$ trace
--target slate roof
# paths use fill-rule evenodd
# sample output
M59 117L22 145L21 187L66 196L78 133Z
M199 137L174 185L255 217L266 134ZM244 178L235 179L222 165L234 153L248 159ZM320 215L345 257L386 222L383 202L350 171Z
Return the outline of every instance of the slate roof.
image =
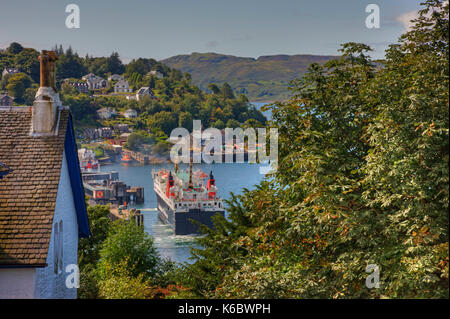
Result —
M13 171L0 180L0 265L45 266L52 229L52 224L61 169L69 111L65 110L61 111L58 134L54 136L30 137L32 107L15 107L11 109L0 109L0 161L9 166Z

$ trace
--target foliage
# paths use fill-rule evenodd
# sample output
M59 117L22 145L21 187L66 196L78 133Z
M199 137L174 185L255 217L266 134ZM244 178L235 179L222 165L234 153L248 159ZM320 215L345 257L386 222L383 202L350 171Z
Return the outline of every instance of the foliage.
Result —
M27 88L30 88L32 82L30 77L24 73L17 73L8 77L6 88L9 94L14 97L14 101L17 103L23 103L25 98L25 93Z
M228 201L229 220L216 218L216 231L205 230L206 236L198 240L204 249L193 249L194 263L186 266L177 279L195 296L227 298L449 298L448 264L448 208L449 192L448 167L449 135L448 2L428 0L412 30L401 37L398 45L391 46L381 66L374 63L368 56L369 46L356 43L343 44L341 57L328 62L323 66L312 64L303 78L292 83L293 95L289 101L272 105L272 124L279 130L279 156L277 172L254 189ZM364 284L368 275L365 270L368 264L377 264L380 270L380 289L370 289Z
M78 261L81 268L89 264L96 264L100 258L100 250L107 236L112 223L108 216L109 214L109 206L96 205L94 206L88 206L87 210L90 227L92 235L87 238L80 238L78 246Z
M160 258L153 244L153 239L146 233L142 227L138 226L134 223L121 220L114 221L114 226L110 228L108 236L104 242L100 254L101 259L98 265L98 269L100 278L106 278L108 273L108 267L111 265L118 265L125 259L129 269L132 269L131 273L134 277L143 274L146 280L156 273Z
M129 263L127 258L116 263L111 263L107 259L103 265L105 268L106 277L100 280L98 284L99 297L105 299L145 299L149 297L149 281L144 279L144 275L142 272L136 276L132 275L135 271L134 267Z
M140 151L143 144L152 144L153 142L153 138L146 133L141 131L137 131L139 132L134 132L128 137L126 146L130 149L136 151Z

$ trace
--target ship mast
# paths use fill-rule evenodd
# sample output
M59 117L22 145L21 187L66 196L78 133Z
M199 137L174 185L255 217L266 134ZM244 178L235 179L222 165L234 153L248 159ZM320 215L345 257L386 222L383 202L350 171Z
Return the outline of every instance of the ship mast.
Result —
M192 177L193 167L193 158L194 157L190 156L190 160L189 173L189 181L188 188L193 189Z

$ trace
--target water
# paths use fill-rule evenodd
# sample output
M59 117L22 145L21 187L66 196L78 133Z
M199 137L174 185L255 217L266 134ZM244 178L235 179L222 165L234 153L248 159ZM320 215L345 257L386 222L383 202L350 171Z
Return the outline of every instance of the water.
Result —
M140 186L144 187L144 192L145 200L143 204L135 205L136 208L140 209L144 216L144 228L148 233L154 237L156 247L162 257L169 258L177 262L189 262L190 252L190 247L195 245L195 236L175 236L170 226L163 224L159 219L157 215L157 211L153 209L157 206L156 200L156 196L153 190L153 180L151 174L152 169L158 170L165 168L173 170L173 164L144 165L146 166L117 163L111 165L101 166L101 171L118 171L120 180L124 181L128 186ZM242 163L224 163L220 164L194 164L194 169L200 169L209 174L212 169L217 185L219 189L218 193L221 197L226 199L230 198L230 192L237 194L241 193L243 188L251 189L263 179L264 175L260 174L259 169L260 165L256 164ZM185 169L187 166L180 165L180 169Z
M267 119L270 120L272 115L270 110L266 111L262 111L261 108L263 106L272 103L262 102L249 102L252 104L256 106L258 110L260 110Z

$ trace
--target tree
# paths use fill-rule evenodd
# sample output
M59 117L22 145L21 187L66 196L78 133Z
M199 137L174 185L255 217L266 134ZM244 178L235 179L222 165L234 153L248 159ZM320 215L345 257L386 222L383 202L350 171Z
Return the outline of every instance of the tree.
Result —
M235 97L233 90L229 84L227 83L225 83L222 85L221 92L224 98L230 99L234 99Z
M185 112L181 112L179 118L178 126L184 128L185 128L190 132L192 132L193 124L193 118L191 114L192 113Z
M11 75L8 79L8 83L6 86L7 92L8 90L9 95L13 96L15 100L15 102L19 103L23 103L24 101L25 90L31 86L31 82L32 82L30 77L24 73L18 73Z
M104 243L100 253L101 260L98 264L99 275L101 279L107 278L108 274L109 264L113 267L120 266L121 262L125 261L127 268L131 270L131 276L136 277L142 274L146 280L156 273L158 264L160 260L158 253L153 243L153 238L148 235L142 227L138 226L133 222L118 220L113 227L111 227L107 238Z
M70 46L64 54L60 54L56 63L56 74L58 81L66 78L81 78L86 71L81 60L78 55L73 53L73 52Z
M449 151L449 8L448 2L429 0L410 31L401 37L399 45L391 47L387 54L386 67L380 72L372 90L377 93L372 100L377 112L377 121L368 126L367 137L371 148L365 168L367 190L363 194L372 209L384 215L379 224L385 234L385 241L377 261L381 265L385 280L382 292L396 298L448 298L448 275L449 171L448 163Z
M225 127L225 125L223 121L219 119L217 120L211 124L211 128L212 127L219 129L224 129Z
M212 83L211 83L208 85L208 89L214 94L220 94L220 92L221 92L219 88L216 84Z
M162 112L155 113L152 118L151 125L155 128L159 129L164 132L168 137L172 131L172 130L176 128L178 124L178 122L172 113L165 111L160 111Z
M125 68L121 61L117 52L113 52L109 58L107 60L107 66L108 72L110 72L112 74L121 74L125 72Z
M8 46L7 52L11 54L17 54L21 52L24 48L18 43L16 42L12 42L9 47Z
M237 121L233 119L229 119L226 124L226 127L229 128L236 128L240 127L241 124Z
M100 250L102 247L103 243L107 237L111 225L111 221L108 216L109 214L109 206L95 205L97 206L88 206L87 210L88 214L89 224L92 235L87 238L83 238L79 240L78 255L79 266L82 268L88 264L96 264L100 258Z
M151 143L151 140L148 135L143 132L133 132L128 136L127 143L127 147L132 150L137 151L139 151L144 143Z
M98 285L99 289L99 297L106 299L145 299L150 297L149 288L150 284L148 280L144 279L144 274L141 273L134 277L134 265L129 263L128 257L115 264L111 263L110 260L106 260L103 265L105 268L105 277L100 280Z
M344 43L341 57L330 61L323 66L312 64L303 78L292 82L292 97L289 101L272 104L272 124L279 130L278 170L254 189L227 201L229 220L221 219L215 230L205 230L206 236L198 240L204 248L194 250L195 263L186 267L184 283L189 285L197 296L229 298L448 298L448 219L449 181L448 177L449 133L448 2L428 0L412 30L400 38L400 43L389 49L380 67L366 55L370 49L366 44ZM380 289L369 289L366 285L366 265L376 264L380 270Z

